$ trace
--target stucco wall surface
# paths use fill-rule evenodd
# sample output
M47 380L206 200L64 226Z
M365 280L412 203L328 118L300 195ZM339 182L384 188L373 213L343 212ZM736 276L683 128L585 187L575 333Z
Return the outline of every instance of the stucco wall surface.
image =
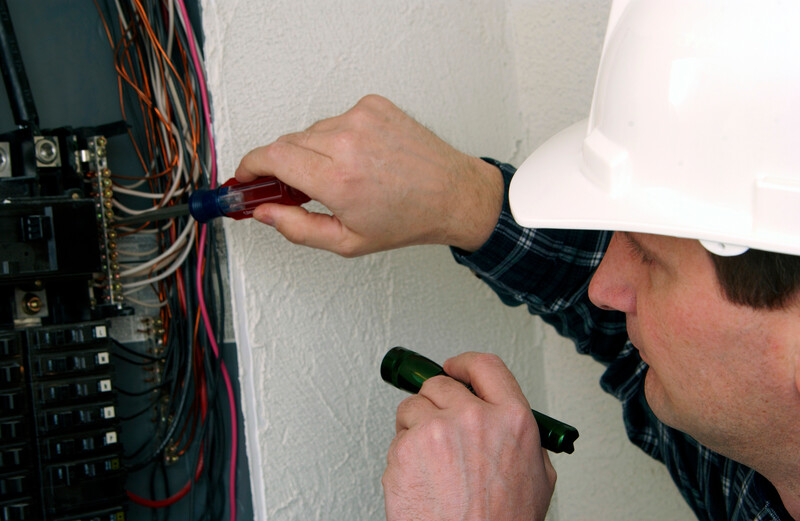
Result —
M574 354L574 348L521 309L508 309L468 271L456 265L445 247L417 247L350 260L289 244L273 230L254 222L225 222L248 454L257 520L306 520L383 519L381 480L387 447L393 436L395 407L406 396L382 382L377 369L384 353L393 345L404 345L440 361L467 349L499 353L520 381L532 406L576 425L582 432L575 455L554 457L560 480L549 517L553 520L641 519L674 520L691 518L662 469L625 441L617 403L598 389L600 367ZM608 0L535 1L531 0L407 0L399 3L369 0L202 0L205 48L221 177L229 177L246 151L350 108L363 95L375 92L386 96L462 151L519 163L544 138L587 114L608 11Z

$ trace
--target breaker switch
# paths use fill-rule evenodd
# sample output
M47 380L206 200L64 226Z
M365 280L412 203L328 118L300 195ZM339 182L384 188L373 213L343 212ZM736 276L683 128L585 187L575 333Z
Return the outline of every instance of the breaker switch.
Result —
M29 215L21 218L20 222L21 230L21 237L24 242L28 242L40 240L47 240L51 238L52 232L51 218L46 215Z

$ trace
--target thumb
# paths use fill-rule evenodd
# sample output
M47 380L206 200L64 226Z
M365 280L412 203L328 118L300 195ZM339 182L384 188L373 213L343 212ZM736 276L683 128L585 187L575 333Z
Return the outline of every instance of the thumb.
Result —
M358 254L349 244L353 243L354 234L342 224L336 216L308 211L304 207L276 204L262 204L254 210L253 217L258 221L273 227L292 243L329 251L345 256L352 256Z

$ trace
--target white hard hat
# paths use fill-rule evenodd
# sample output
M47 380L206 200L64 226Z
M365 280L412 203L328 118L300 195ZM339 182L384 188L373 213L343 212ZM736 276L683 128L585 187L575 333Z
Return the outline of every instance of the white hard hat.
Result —
M521 166L511 182L510 203L514 218L525 227L621 230L699 239L713 254L736 255L750 248L800 255L800 3L796 0L618 0L613 4L589 119L569 127L536 150Z

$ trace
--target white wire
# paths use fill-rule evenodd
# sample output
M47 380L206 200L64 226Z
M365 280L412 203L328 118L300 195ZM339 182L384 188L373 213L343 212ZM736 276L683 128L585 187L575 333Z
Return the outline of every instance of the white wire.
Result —
M129 296L129 294L123 293L127 301L141 307L150 308L160 308L164 307L168 305L168 300L161 301L157 304L149 303L135 299ZM136 290L130 293L132 294L135 293Z
M163 265L171 263L180 252L176 251L172 251L169 255L159 255L159 260L155 265L151 267L151 270L156 271L160 269L163 269ZM121 269L133 269L133 267L138 267L138 263L128 262L121 262L118 264ZM144 276L146 275L133 275L131 277ZM153 274L149 274L145 276L150 276Z
M129 208L120 202L116 199L112 199L112 205L116 208L122 211L127 214L132 215L138 215L152 210L158 207L152 207L142 210L136 210Z
M169 142L169 133L175 138L177 161L177 165L174 170L169 190L158 207L163 207L166 201L172 198L180 185L179 181L182 177L186 177L183 172L184 166L184 152L181 135L175 124L169 124L162 120L158 120L158 126L165 144ZM152 72L151 72L155 104L160 113L165 115L170 113L162 86L165 79L161 76L160 68L155 66L153 62L160 62L158 50L151 49L151 53L147 53ZM186 121L180 103L173 103L171 107L184 126ZM171 147L166 147L165 158L165 164L170 164L172 160L172 151ZM167 75L166 82L167 86L174 94L174 87L170 88L172 81L171 77ZM167 74L171 73L171 68L166 67Z
M152 235L161 233L169 229L172 225L174 219L168 219L166 223L159 229L154 229L148 228L144 229L140 229L123 226L119 226L115 228L116 230L127 233L131 233Z
M196 56L200 70L204 75L206 70L204 62L204 55L202 50L199 45L199 41L191 25L187 25L187 21L179 15L178 20L185 33L192 33L191 41L193 41L196 51ZM206 166L206 171L210 171L211 156L210 145L207 133L203 132L201 136L202 141L206 146L203 147L205 151L204 158L197 158ZM197 164L195 169L192 173L192 180L196 183L203 172ZM190 76L190 80L195 91L199 89L194 76Z
M174 101L175 113L179 120L180 127L184 129L184 135L182 136L188 149L191 149L192 142L190 129L193 128L187 120L187 115L184 111L174 83L171 77L167 77L167 86L171 96ZM195 163L194 167L195 169L190 176L188 172L183 171L185 183L189 184L193 181L197 181L197 175L196 170L199 166ZM176 134L176 140L180 140L181 136ZM183 148L181 151L181 158L182 156Z
M152 199L162 199L165 195L162 193L158 193L146 192L134 190L129 189L115 184L113 188L114 192L141 198Z
M157 257L136 267L121 272L120 277L128 277L147 269L156 264L162 259L170 256L175 251L184 245L186 240L190 235L189 246L185 249L190 250L193 245L191 239L193 239L195 234L195 228L193 219L189 218L185 227L181 234L171 246L163 253Z
M123 283L123 289L133 289L142 286L148 285L161 280L171 275L181 267L186 259L186 258L193 248L192 240L190 240L189 245L169 268L160 274L158 276L130 283ZM195 227L193 226L190 228L194 231Z
M150 199L160 199L165 198L167 194L161 193L146 192L127 189L128 188L121 187L115 184L114 191L117 192L135 197ZM187 191L188 187L184 186L178 192L174 194L173 198L179 198ZM150 208L149 210L154 208Z
M146 288L146 286L140 286L133 289L130 289L123 293L124 297L129 299L131 295L137 293Z
M132 257L144 257L152 255L158 252L158 248L157 246L152 249L147 251L141 252L137 252L125 250L117 249L117 254L121 256ZM122 262L119 263L122 264Z
M131 36L128 33L128 24L126 19L123 13L119 0L115 0L115 2L119 18L120 18L120 23L122 27L122 34L127 36L130 40Z
M179 180L184 169L183 156L184 151L179 131L173 124L170 129L174 136L176 144L178 148L177 154L178 164L175 169L172 182L170 189L167 193L165 198L159 206L159 207L163 206L165 201L175 197L175 193L180 185Z
M161 68L162 60L172 55L176 38L176 17L185 31L192 31L183 18L175 15L173 0L167 1L168 11L166 54L162 55L145 37L147 49L143 54L149 67L148 73L153 95L153 103L164 119L172 115L172 121L157 119L157 131L168 145L163 158L165 166L176 162L170 176L172 180L164 194L136 190L146 182L146 177L129 185L114 184L115 191L123 195L160 201L155 208L163 207L172 199L190 191L210 161L209 146L203 147L205 157L192 161L186 154L193 151L193 130L200 116L190 103L188 114L179 96L173 71L170 67ZM126 278L143 275L144 272L163 264L169 264L156 276L122 284L125 297L153 283L170 276L181 267L193 248L196 231L194 221L190 218L179 236L169 248L159 255L149 260L122 271L119 276ZM137 215L154 209L135 210L124 205L114 198L113 206L130 215ZM119 0L115 0L123 31L127 33L130 23L124 16ZM190 74L186 81L192 81L191 88L197 89L195 78ZM133 257L141 257L147 255L131 252L121 253ZM204 132L200 137L200 142L206 144L208 138ZM159 233L159 230L148 229L137 233ZM202 56L196 38L194 38L197 54ZM172 225L170 220L161 230L166 230ZM119 231L134 230L127 227L119 227ZM175 146L170 146L170 138L174 139Z
M156 66L160 61L161 54L155 49L151 47L150 52L146 53L151 72L151 81L155 104L160 113L166 117L171 111L177 114L183 125L186 121L180 103L174 103L168 106L163 87L165 78L161 74L161 68ZM163 207L168 200L175 196L181 177L186 177L183 172L184 164L182 137L175 125L159 119L157 123L160 132L165 143L169 143L169 134L175 138L177 163L173 173L170 189L158 207ZM172 147L165 147L165 164L171 164L173 156ZM172 81L170 74L172 70L169 66L165 68L167 75L166 79L168 88ZM170 89L174 92L174 88Z
M168 27L167 41L166 56L172 56L172 49L174 38L175 23L174 8L174 1L168 1L168 19L169 21L167 25Z
M119 187L127 189L132 190L145 183L147 179L146 177L142 177L142 178L135 182L131 184L122 184L117 181L114 181L114 189L117 189Z
M187 26L186 21L182 15L178 19L184 31L192 34L191 40L194 41L197 57L201 71L205 72L204 56L202 50L199 45L199 41L191 25Z

